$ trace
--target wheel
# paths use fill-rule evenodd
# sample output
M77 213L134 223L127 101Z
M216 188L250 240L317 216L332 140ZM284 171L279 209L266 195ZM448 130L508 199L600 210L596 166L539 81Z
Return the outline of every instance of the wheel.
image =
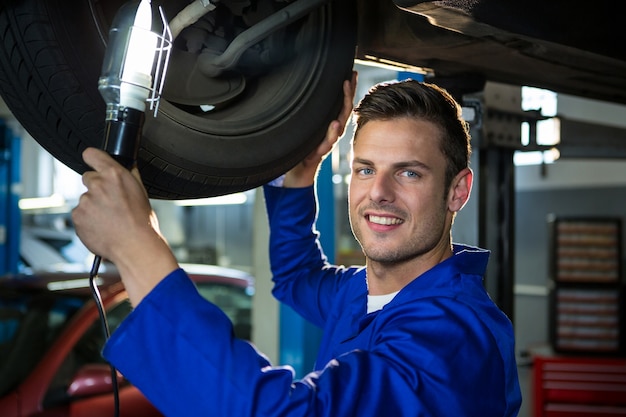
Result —
M246 51L234 69L216 76L208 76L201 66L207 55L221 53L234 36L286 4L282 1L264 0L238 1L222 0L217 8L176 37L157 118L147 114L137 163L150 197L165 199L211 197L254 188L282 174L309 153L322 139L328 124L338 113L342 99L341 84L351 73L356 41L356 6L350 1L332 1L298 21L280 29ZM89 168L81 161L81 153L87 146L102 146L105 106L97 87L110 22L122 2L118 0L108 1L21 0L4 2L0 9L0 93L18 121L51 154L80 174ZM169 1L163 7L167 17L174 16L187 2Z

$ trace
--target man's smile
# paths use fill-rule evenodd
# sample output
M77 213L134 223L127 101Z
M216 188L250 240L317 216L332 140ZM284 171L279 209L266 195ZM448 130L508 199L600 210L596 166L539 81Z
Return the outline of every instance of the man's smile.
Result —
M369 214L371 215L366 215L367 220L372 223L382 225L395 225L400 224L404 222L402 219L395 217L385 216L373 215Z

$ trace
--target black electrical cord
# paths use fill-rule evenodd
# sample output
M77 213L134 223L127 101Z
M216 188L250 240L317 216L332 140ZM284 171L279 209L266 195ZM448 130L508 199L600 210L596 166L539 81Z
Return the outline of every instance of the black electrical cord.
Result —
M101 295L98 287L96 281L97 276L102 259L100 255L95 255L91 270L89 276L89 284L95 303L97 307L103 331L105 344L110 336L110 331L106 314L102 301ZM109 363L111 371L111 377L114 400L114 416L119 417L119 387L117 377L117 370L113 365Z
M120 109L117 113L117 119L107 119L105 122L105 136L102 148L114 158L119 163L130 170L133 167L137 158L137 154L141 132L145 117L144 112L130 107L126 107ZM96 283L96 279L102 259L100 255L95 255L89 277L89 283L94 300L97 306L104 334L105 344L110 336L110 331L100 292ZM112 385L114 398L114 416L119 417L119 386L117 378L117 370L113 365L109 363L111 370Z

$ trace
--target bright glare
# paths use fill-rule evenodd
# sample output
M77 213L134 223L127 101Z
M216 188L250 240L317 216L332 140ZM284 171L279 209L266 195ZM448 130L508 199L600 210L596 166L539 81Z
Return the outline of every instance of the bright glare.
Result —
M151 32L152 22L152 14L151 5L149 0L142 0L139 5L135 16L134 25L131 29L130 39L128 45L122 72L120 91L122 97L127 97L143 101L148 97L150 89L152 85L152 72L157 44L158 39L156 34ZM136 86L143 87L138 89Z
M528 146L530 143L530 127L528 122L522 122L521 125L521 144L524 146Z
M560 143L560 119L556 117L553 117L548 119L537 121L537 145L556 145Z
M531 165L550 164L554 162L560 158L560 153L557 148L553 148L546 151L536 151L524 152L518 151L514 153L514 164L517 166Z
M541 110L541 114L548 117L557 115L557 94L549 90L541 89L533 87L523 86L521 90L522 96L522 102L521 104L522 110Z
M215 197L196 199L178 200L173 203L178 206L197 206L220 205L237 205L246 203L247 199L247 195L244 193L236 193L228 195Z
M87 288L89 285L89 278L79 279L63 281L51 282L47 284L47 288L51 291L55 291L72 289L83 288ZM95 282L98 286L102 284L102 279L96 277Z
M557 111L557 93L548 90L525 86L522 86L522 101L521 106L524 111L537 110L543 116L549 117L546 119L536 121L536 138L534 138L536 145L545 146L557 146L560 142L560 119L556 117ZM554 148L546 151L521 151L515 152L514 159L515 165L531 165L552 163L558 159L560 155L558 149ZM521 145L526 146L531 145L531 133L530 126L527 122L521 123Z
M152 22L152 14L150 1L146 0L142 0L139 4L132 29L123 71L123 75L137 73L151 75L157 42L157 38L155 34L151 32Z
M65 199L62 195L54 193L50 196L46 197L24 198L20 199L18 203L19 209L24 210L32 210L43 209L58 208L63 207L66 203Z

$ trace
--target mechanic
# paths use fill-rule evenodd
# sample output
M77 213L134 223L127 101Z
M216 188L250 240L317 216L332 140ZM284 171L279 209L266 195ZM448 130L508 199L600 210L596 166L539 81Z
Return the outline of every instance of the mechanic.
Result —
M84 161L95 170L84 173L83 180L87 190L72 213L77 233L89 249L116 264L135 309L116 330L104 348L104 355L167 416L456 416L516 416L521 403L511 322L488 297L482 283L489 255L487 250L451 243L451 227L456 214L470 197L473 174L469 166L470 138L458 105L448 93L434 85L412 81L382 84L369 91L354 112L356 117L349 198L350 225L366 256L366 267L348 267L329 265L320 247L315 226L317 209L314 183L319 164L340 138L351 112L357 76L344 84L344 109L328 128L326 137L317 150L284 176L282 183L264 186L270 225L270 254L275 296L325 331L314 372L296 381L291 368L274 366L248 342L234 338L230 321L218 308L200 296L161 235L136 169L132 175L101 150L91 148L84 151Z

